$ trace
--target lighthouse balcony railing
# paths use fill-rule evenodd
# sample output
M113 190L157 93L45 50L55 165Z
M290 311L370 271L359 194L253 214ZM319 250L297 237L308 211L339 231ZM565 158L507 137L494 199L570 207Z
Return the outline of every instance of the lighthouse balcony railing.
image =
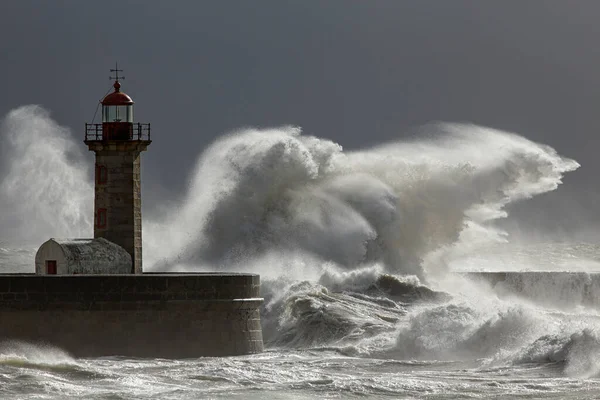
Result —
M150 123L132 123L124 126L122 125L118 127L118 135L115 135L116 132L114 128L108 124L97 123L95 124L91 124L85 123L85 141L100 141L113 139L118 140L149 141L151 140L150 129ZM103 125L107 125L108 132L103 131Z

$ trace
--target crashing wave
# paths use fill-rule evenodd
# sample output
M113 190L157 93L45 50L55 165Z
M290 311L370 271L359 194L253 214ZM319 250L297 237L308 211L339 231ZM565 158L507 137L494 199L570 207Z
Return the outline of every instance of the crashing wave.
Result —
M564 174L580 165L557 154L555 150L510 133L468 124L435 124L422 128L419 137L346 153L340 145L329 140L303 135L299 128L247 129L222 137L203 152L193 172L189 190L177 206L160 215L144 216L144 269L241 270L259 272L263 277L263 295L266 300L263 317L265 338L271 345L291 347L350 346L359 352L392 354L400 358L442 358L484 357L504 352L514 352L544 336L557 320L518 302L497 305L494 294L464 283L445 285L438 282L452 259L472 252L494 241L506 241L506 234L492 225L495 220L508 216L504 208L510 204L557 188ZM92 185L86 165L68 131L51 120L48 113L35 105L12 110L3 120L0 130L3 158L0 173L0 219L3 235L41 242L50 236L87 237L91 228ZM478 294L465 301L465 292ZM591 340L579 339L586 347Z

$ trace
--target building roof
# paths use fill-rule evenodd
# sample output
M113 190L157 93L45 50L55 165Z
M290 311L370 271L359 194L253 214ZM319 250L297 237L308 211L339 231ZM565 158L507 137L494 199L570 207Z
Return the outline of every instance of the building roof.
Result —
M100 102L104 105L130 105L134 104L134 103L130 96L120 91L121 84L116 80L113 86L115 90L111 93L104 97L104 99Z
M82 246L87 245L94 241L94 239L92 238L71 238L67 239L61 238L52 238L49 240L52 240L58 244L62 246L68 246L66 247L75 246Z
M52 238L40 246L38 253L42 250L42 248L53 243L61 248L66 263L67 273L131 273L132 269L132 260L131 256L125 249L118 245L103 238L87 239L74 239L68 238L64 239ZM39 260L36 253L36 264L44 260Z

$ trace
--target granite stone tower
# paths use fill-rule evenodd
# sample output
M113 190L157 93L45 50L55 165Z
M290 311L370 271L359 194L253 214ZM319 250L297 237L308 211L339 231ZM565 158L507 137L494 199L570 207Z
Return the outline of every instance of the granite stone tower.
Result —
M131 255L132 261L131 273L142 274L142 229L141 206L141 173L140 154L151 144L149 123L134 123L133 114L133 99L120 90L121 86L119 79L124 79L118 75L122 70L115 68L110 71L115 73L113 91L102 99L102 124L86 124L85 143L90 151L94 151L96 159L95 168L94 233L94 238L104 238L122 247Z

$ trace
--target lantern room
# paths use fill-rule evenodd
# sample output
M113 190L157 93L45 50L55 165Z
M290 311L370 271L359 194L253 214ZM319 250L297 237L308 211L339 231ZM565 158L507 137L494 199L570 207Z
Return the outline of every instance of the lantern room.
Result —
M101 102L102 106L102 131L106 140L131 140L133 131L133 101L128 95L120 91L121 85L117 79L113 85L114 91L106 96Z
M85 142L130 141L141 141L150 143L150 124L144 123L134 123L133 106L134 102L130 96L121 91L121 84L119 80L125 78L119 75L120 69L116 68L110 70L115 73L113 88L114 90L103 98L100 102L102 107L102 123L86 123Z
M109 94L101 101L102 107L102 122L105 123L124 122L129 123L133 123L133 105L134 103L130 96L120 91L121 84L116 80L114 84L114 92Z

